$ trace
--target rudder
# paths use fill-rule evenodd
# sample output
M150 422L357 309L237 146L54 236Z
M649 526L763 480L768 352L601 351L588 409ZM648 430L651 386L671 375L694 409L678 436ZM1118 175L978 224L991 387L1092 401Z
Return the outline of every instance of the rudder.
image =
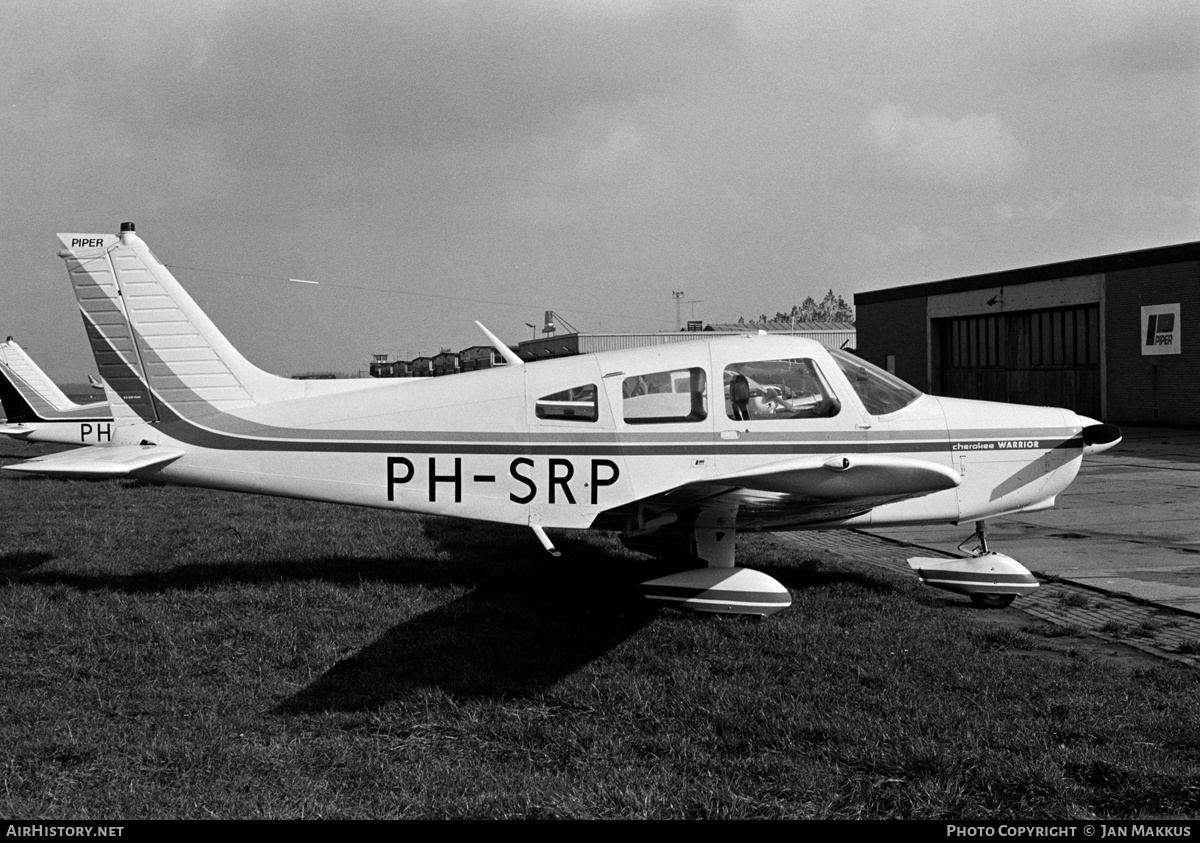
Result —
M172 415L195 418L303 396L303 383L269 374L251 364L231 344L135 232L133 223L123 223L120 235L59 234L64 258L101 377L144 421L153 422Z
M17 388L11 372L7 366L0 364L0 405L3 409L6 424L19 424L39 420L36 413Z

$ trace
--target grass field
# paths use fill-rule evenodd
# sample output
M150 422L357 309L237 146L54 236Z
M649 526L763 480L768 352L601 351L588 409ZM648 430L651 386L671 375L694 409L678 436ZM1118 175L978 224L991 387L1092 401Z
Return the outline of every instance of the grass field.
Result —
M603 534L555 534L563 559L547 557L528 530L131 482L75 483L0 474L0 681L1 815L14 818L535 817L975 818L1192 817L1200 814L1200 721L1196 672L1148 660L1131 669L1062 646L1044 626L1013 612L988 613L869 567L799 557L767 537L739 539L740 560L774 575L793 592L794 608L764 622L683 615L646 606L633 586L662 570ZM0 464L39 451L19 443L0 444Z

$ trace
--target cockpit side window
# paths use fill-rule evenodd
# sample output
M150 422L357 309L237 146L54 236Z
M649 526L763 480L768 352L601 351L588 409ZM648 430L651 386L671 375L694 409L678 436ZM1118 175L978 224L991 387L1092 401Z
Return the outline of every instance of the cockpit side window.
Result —
M884 415L895 412L911 404L922 396L921 392L888 372L864 360L846 352L831 349L830 353L859 397L868 413L872 415Z
M597 388L595 384L587 384L547 395L538 399L535 405L536 418L549 420L595 422L598 418Z
M808 359L778 359L737 363L727 366L724 371L725 410L728 417L734 420L779 420L803 418L832 417L840 411L840 403L813 361Z
M696 367L685 369L649 373L625 378L622 384L622 414L626 424L647 424L700 421L707 418L706 374L704 369Z

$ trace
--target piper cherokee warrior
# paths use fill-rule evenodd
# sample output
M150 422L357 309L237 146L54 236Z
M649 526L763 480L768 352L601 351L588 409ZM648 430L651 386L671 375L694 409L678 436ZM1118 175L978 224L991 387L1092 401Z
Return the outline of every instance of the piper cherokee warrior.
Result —
M860 358L795 336L747 335L569 357L527 365L480 325L509 366L418 381L296 381L273 376L253 366L233 347L126 222L119 235L61 234L61 249L113 412L111 441L10 466L10 470L69 477L136 477L153 481L527 525L550 553L558 554L545 529L617 530L628 547L658 556L693 560L694 568L642 584L648 598L682 609L767 616L791 605L791 596L779 582L760 572L734 566L738 531L779 531L974 522L980 548L966 558L909 560L928 585L967 595L980 606L1001 607L1038 586L1033 576L1015 560L987 549L984 521L995 516L1048 508L1076 476L1083 457L1119 442L1120 430L1066 410L929 396Z

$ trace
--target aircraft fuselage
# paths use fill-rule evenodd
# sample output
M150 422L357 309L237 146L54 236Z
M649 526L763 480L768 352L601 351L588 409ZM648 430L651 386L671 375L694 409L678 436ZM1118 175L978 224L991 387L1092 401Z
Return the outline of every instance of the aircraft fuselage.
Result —
M666 347L594 354L378 388L355 394L300 399L182 418L171 413L171 402L156 394L161 421L114 427L114 442L183 443L186 455L149 473L169 482L512 523L562 527L625 527L640 514L622 508L661 494L667 508L672 490L685 485L716 492L738 486L722 478L788 459L890 455L935 463L953 470L962 480L956 488L895 501L881 500L860 512L817 508L814 513L796 513L793 495L761 489L736 491L739 529L796 529L810 527L963 522L1047 504L1074 479L1082 457L1081 428L1090 421L1065 410L922 396L893 413L870 414L843 371L825 349L810 340L762 336L682 343ZM723 374L741 367L760 372L802 366L804 377L819 377L817 407L807 395L793 398L785 410L751 406L749 418L735 420ZM646 380L656 392L631 395Z

